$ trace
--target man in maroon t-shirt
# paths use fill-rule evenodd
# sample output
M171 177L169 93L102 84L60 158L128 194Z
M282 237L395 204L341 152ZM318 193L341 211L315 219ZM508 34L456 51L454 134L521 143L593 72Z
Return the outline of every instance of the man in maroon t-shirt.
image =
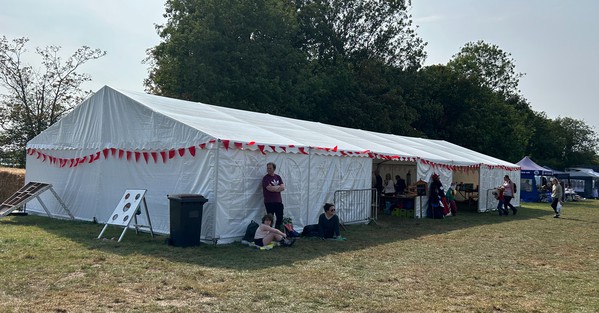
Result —
M275 229L280 229L282 224L284 206L282 202L281 192L285 189L285 185L281 177L275 173L276 168L276 164L269 162L267 165L267 174L263 178L262 183L264 200L266 211L267 213L275 215L276 219L275 224Z

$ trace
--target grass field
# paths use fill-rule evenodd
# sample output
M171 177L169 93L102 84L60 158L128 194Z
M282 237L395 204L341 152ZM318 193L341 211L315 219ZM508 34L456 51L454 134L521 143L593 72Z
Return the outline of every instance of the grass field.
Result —
M344 242L301 238L292 248L277 247L269 251L262 251L237 244L181 248L165 245L165 236L152 237L146 233L127 232L122 242L95 239L104 225L51 219L40 216L11 216L0 219L0 312L490 312L599 312L599 200L566 203L561 219L554 219L548 204L524 204L516 216L501 217L490 213L460 212L459 216L438 220L417 220L383 216L376 225L353 225L341 234L349 239ZM107 237L120 235L120 228L110 228Z

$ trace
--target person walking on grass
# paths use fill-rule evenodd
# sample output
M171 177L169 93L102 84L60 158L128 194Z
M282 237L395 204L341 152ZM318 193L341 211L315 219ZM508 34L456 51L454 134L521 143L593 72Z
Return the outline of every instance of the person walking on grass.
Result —
M497 207L498 213L499 211L499 216L505 215L505 216L509 215L509 214L508 210L504 208L504 191L503 186L499 186L493 193L493 194L498 201Z
M551 198L552 196L552 201L551 206L555 213L554 218L560 218L560 215L561 207L563 203L562 198L563 194L563 190L562 187L557 178L553 178L552 181L553 184L552 189Z
M504 208L507 216L507 212L509 212L508 208L512 208L513 215L516 215L517 211L517 210L510 202L515 196L517 189L515 183L513 183L508 175L505 175L504 178L503 189L504 187Z

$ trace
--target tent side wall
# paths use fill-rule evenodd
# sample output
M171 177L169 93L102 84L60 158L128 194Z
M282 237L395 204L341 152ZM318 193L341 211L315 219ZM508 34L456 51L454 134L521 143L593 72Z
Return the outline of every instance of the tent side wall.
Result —
M500 168L490 168L486 166L481 166L480 174L479 197L479 212L484 212L489 210L493 210L496 208L497 202L492 196L490 190L494 189L503 184L505 175L508 175L512 181L516 185L518 189L514 197L510 203L516 207L520 207L520 180L521 178L520 171L510 171Z
M539 202L540 198L539 190L540 186L537 186L537 184L534 173L526 172L521 172L521 182L520 189L519 193L522 201L527 202Z
M266 172L266 164L273 161L277 166L275 173L281 176L286 186L286 190L282 194L285 207L284 213L286 217L291 217L295 224L299 224L305 216L306 206L301 204L308 202L308 184L307 176L309 172L309 157L305 155L286 153L273 153L263 154L258 151L233 149L220 149L218 157L218 172L214 174L218 176L216 205L214 218L205 219L203 223L215 223L215 236L219 243L228 243L240 239L244 234L248 223L252 220L259 222L265 213L264 201L262 193L262 179Z
M452 170L444 167L436 167L432 165L419 162L417 165L417 177L415 182L422 180L428 183L429 189L427 191L427 195L430 191L430 185L432 181L432 175L436 173L440 176L440 180L443 186L445 193L450 186L453 179L453 174ZM426 197L417 197L415 201L415 211L418 218L427 217L428 211L427 209L429 205L428 196ZM420 208L422 208L422 216L420 213Z
M145 158L127 160L110 156L101 158L90 164L81 164L73 168L61 167L41 161L32 156L27 157L26 181L51 183L58 194L72 213L78 219L91 221L95 218L99 222L103 223L107 221L127 189L147 189L146 200L153 228L157 233L170 233L169 202L167 195L171 194L190 193L202 194L209 200L204 209L210 211L213 204L212 197L214 184L210 183L213 178L214 159L215 150L197 150L195 157L188 153L165 161L159 160L155 162L151 157L146 164ZM37 213L46 214L37 201L31 201L27 209ZM42 199L49 207L58 208L58 203L48 194ZM73 151L53 151L48 152L56 154L72 155ZM141 214L139 224L148 223Z
M371 180L372 160L368 158L330 156L315 154L271 153L262 154L258 151L231 149L221 149L218 153L218 171L214 173L218 178L216 203L214 217L208 213L202 228L211 227L205 223L215 223L215 237L221 243L230 243L242 237L249 222L253 220L258 222L265 213L261 184L268 162L274 162L277 166L276 173L280 175L287 188L282 194L283 202L285 207L284 216L292 218L294 226L300 230L306 225L316 223L325 202L333 202L334 191L342 189L363 189L370 188ZM370 204L363 209L370 210Z
M592 191L593 193L593 185L599 183L599 180L589 176L575 176L574 177L575 173L571 173L570 176L570 180L573 181L584 181L584 188L580 188L579 184L577 184L575 190L577 194L585 198L592 198L593 196Z
M309 195L307 203L307 216L302 222L301 227L310 224L314 224L318 222L318 218L323 211L323 205L327 202L334 202L334 193L338 190L355 190L368 189L372 188L372 159L363 157L345 157L310 154L310 161L309 190ZM364 202L357 203L353 203L352 208L353 213L339 210L338 214L341 219L346 221L349 220L349 214L357 218L358 216L367 218L371 217L371 200L369 196ZM347 209L346 205L341 205Z

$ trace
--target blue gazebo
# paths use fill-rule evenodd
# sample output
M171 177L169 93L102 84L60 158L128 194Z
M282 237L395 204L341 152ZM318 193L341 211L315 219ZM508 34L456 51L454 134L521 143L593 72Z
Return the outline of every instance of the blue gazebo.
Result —
M521 173L520 196L521 201L530 202L537 202L541 200L542 187L544 184L544 177L553 175L553 171L547 169L537 164L526 155L523 159L516 163L521 167Z

